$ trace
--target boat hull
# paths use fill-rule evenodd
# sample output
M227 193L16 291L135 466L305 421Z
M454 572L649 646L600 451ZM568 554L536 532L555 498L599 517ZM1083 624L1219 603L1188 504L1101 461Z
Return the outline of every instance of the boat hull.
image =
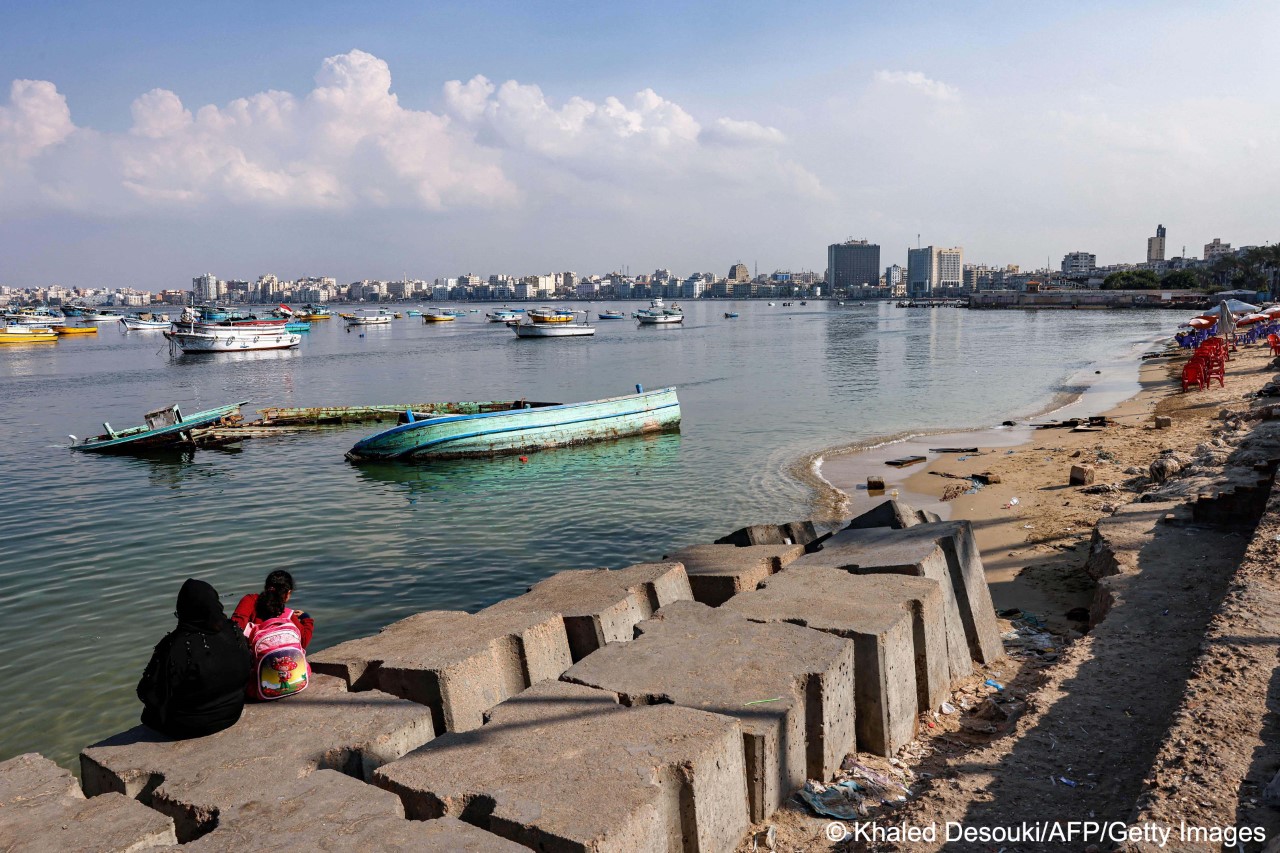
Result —
M347 325L356 326L365 326L388 325L392 322L392 317L388 316L377 316L363 317L354 316L345 318Z
M165 337L184 351L191 354L225 352L235 352L292 348L298 346L302 339L300 334L285 332L281 326L271 329L240 328L230 327L215 329L198 325L193 328L188 326L178 327L164 333Z
M654 325L677 324L683 322L683 316L679 315L651 315L637 314L636 318L641 325Z
M158 448L185 445L193 445L197 442L191 431L217 424L239 415L239 410L247 401L197 413L183 418L181 422L152 429L137 427L113 434L109 434L87 439L80 443L71 445L71 450L95 453L129 453Z
M595 327L577 325L553 324L517 324L511 326L518 338L574 337L582 337L595 335Z
M121 324L128 330L164 330L169 328L171 324L168 320L161 321L143 320L125 317L120 319Z
M353 461L386 460L421 460L486 457L609 440L626 436L660 432L679 429L681 415L675 387L589 402L486 413L432 418L400 425L358 442L346 456Z

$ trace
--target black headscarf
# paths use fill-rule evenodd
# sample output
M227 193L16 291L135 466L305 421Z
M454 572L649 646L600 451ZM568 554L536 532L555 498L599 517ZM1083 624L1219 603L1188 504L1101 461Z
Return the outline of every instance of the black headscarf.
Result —
M207 633L215 633L221 629L226 620L225 614L217 592L209 583L196 579L188 579L182 586L178 595L175 614L178 618L180 627L188 627Z

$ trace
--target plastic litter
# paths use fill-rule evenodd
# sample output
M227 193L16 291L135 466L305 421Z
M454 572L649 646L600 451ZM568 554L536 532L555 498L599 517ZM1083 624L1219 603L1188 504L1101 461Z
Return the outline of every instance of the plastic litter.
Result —
M857 783L852 780L847 780L828 786L810 779L799 793L799 797L817 814L843 820L851 820L868 815L868 810Z
M758 849L758 845L762 845L766 849L772 851L776 850L777 834L777 829L776 825L770 824L763 829L755 833L752 837L752 850Z
M998 682L993 679L986 679L984 682L985 685L993 688L1000 692L1004 692L1004 686Z
M773 697L775 698L767 699L755 700L744 703L745 705L749 706L770 703L780 701L785 697Z
M950 703L945 701L941 704L940 709L941 713L948 715L956 713L957 709Z
M1065 777L1059 776L1057 781L1061 782L1061 783L1070 787L1076 787L1078 783Z

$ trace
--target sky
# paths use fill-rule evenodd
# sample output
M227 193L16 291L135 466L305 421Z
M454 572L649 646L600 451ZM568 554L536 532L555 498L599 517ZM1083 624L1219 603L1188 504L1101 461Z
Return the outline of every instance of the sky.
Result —
M726 272L739 260L758 270L824 270L827 245L853 237L880 243L882 264L904 263L915 244L964 247L966 262L1040 267L1076 250L1094 252L1100 264L1141 261L1157 223L1168 229L1168 254L1196 257L1214 236L1239 247L1280 240L1280 63L1273 58L1280 6L1272 2L896 2L521 2L239 3L64 2L38 5L0 0L0 284L176 288L207 271L228 279L331 275L342 281L501 273Z

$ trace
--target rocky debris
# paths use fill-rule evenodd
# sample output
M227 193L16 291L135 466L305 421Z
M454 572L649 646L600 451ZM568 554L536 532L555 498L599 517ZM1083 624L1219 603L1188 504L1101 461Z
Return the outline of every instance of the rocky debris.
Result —
M307 691L278 701L248 704L236 725L207 737L174 741L141 725L87 748L80 754L83 790L93 798L113 791L133 797L173 819L178 840L185 843L215 828L221 810L256 800L268 800L279 787L319 769L338 770L367 781L377 768L432 739L434 732L429 708L377 691L348 693L340 680L316 673Z
M715 544L723 544L739 546L764 545L795 545L808 546L826 537L819 536L812 521L798 521L784 524L762 524L745 527L715 541Z
M1090 485L1094 483L1096 476L1096 469L1090 465L1073 465L1070 470L1069 479L1069 485Z
M917 524L940 521L940 517L935 513L923 510L918 510L908 504L890 498L851 520L844 529L848 530L887 527L894 529L903 529Z
M753 822L766 819L808 778L831 778L855 740L854 645L848 640L791 624L755 622L725 608L711 608L696 602L676 602L639 625L635 642L607 647L572 667L562 679L617 694L623 704L634 706L668 703L734 717L740 720L746 758L746 788ZM910 676L911 657L904 664Z
M482 729L446 734L375 773L374 783L399 795L411 820L427 820L448 814L515 842L539 850L731 852L749 828L741 728L737 719L667 704L634 708L620 706L614 694L564 682L543 682L492 709Z
M1172 450L1162 451L1160 456L1149 465L1148 474L1153 483L1161 484L1175 475L1192 462L1192 458Z
M796 567L767 580L761 589L736 597L724 607L758 622L790 622L853 640L854 648L858 749L880 755L891 755L915 736L917 713L939 706L950 692L942 592L936 580L898 575L856 575L826 567Z
M651 616L656 609L674 601L692 599L692 590L685 569L679 562L637 564L618 570L598 569L563 571L538 582L523 595L502 601L483 610L479 615L521 612L550 612L562 615L573 661L579 660L608 643L630 641L637 623ZM560 674L546 669L530 679L555 678Z
M563 620L558 613L516 610L512 612L482 612L475 615L459 611L426 611L391 624L373 636L354 640L308 655L313 670L340 678L354 691L377 689L429 707L437 731L458 731L478 727L486 710L539 680L558 677L572 662Z
M754 589L764 580L804 555L806 549L800 545L761 545L741 546L715 544L686 547L663 558L678 561L684 565L693 599L709 606L718 606L741 592Z
M0 763L0 850L36 853L79 853L83 851L133 851L177 844L173 820L119 793L110 793L87 800L72 774L39 754L27 753Z
M330 770L319 770L309 776L283 785L271 797L234 806L221 813L216 830L181 848L185 851L243 851L247 853L283 853L300 850L402 850L474 853L526 853L528 849L449 816L427 821L406 821L401 800L392 793Z
M1116 484L1104 483L1087 486L1079 490L1084 494L1108 494L1120 491L1122 487Z

